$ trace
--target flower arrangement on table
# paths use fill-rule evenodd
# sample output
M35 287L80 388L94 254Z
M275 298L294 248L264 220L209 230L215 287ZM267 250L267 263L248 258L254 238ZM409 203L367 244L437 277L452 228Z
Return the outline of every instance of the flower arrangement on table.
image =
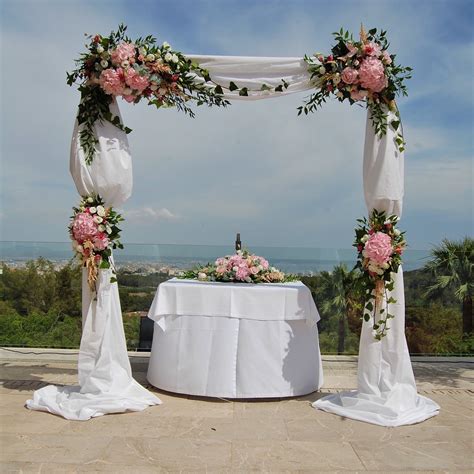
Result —
M179 274L178 278L185 279L196 279L200 281L234 282L237 283L279 283L293 281L299 279L294 275L286 274L271 266L265 258L252 254L247 250L238 250L236 254L223 257L217 259L214 264L201 265Z
M387 292L394 289L393 274L397 272L401 262L401 257L406 246L404 232L400 232L396 227L398 216L394 215L387 216L385 212L374 210L369 219L358 219L360 226L355 230L356 234L354 245L358 252L358 260L356 266L362 273L360 280L366 301L363 318L368 322L373 317L373 327L376 339L381 340L386 334L389 329L387 325L389 319L394 317L389 311L389 305L397 302L392 296L388 296ZM382 306L385 296L385 307Z
M72 241L72 245L78 259L81 263L88 271L88 283L91 291L95 291L95 286L97 279L99 269L107 269L112 268L113 274L111 281L112 283L116 281L115 273L112 262L112 249L124 247L119 240L121 231L118 226L119 222L123 221L122 216L114 211L111 207L105 207L104 202L98 195L90 195L82 198L78 208L73 208L74 213L69 226L69 231Z
M80 143L85 152L86 160L89 165L93 161L95 148L98 141L94 134L94 122L107 120L127 133L132 131L123 125L118 116L112 116L109 107L115 97L122 96L127 102L138 103L143 99L148 101L148 105L159 107L175 107L193 117L194 113L187 103L191 99L198 105L225 106L230 103L222 97L223 91L221 87L211 82L208 71L202 68L179 52L173 50L167 41L158 46L156 38L150 35L133 41L125 34L127 27L121 24L116 32L112 31L106 38L100 35L89 36L90 43L86 46L87 50L76 62L77 68L67 75L67 82L71 87L76 81L80 81L79 90L81 94L81 101L77 117L78 123L83 127L80 134Z
M401 131L401 124L400 115L395 102L395 97L401 94L407 97L407 91L404 81L411 77L412 68L395 64L396 55L389 54L388 49L389 44L386 35L386 31L377 32L376 28L370 29L368 33L361 26L360 41L354 41L353 35L341 28L339 32L333 33L337 42L330 55L326 56L320 53L305 57L312 78L316 83L317 90L309 98L304 105L298 108L299 114L313 112L323 104L329 96L335 95L340 102L349 101L351 105L365 100L376 133L380 136L386 135L388 125L397 131L396 141L399 151L403 151L405 144ZM388 110L395 113L396 119L388 123Z

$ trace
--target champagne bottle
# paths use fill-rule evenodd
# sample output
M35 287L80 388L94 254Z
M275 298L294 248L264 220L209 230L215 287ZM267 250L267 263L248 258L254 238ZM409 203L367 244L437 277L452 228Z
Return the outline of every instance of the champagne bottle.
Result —
M242 248L240 236L240 233L237 233L236 238L235 245L235 249L236 251L240 251Z

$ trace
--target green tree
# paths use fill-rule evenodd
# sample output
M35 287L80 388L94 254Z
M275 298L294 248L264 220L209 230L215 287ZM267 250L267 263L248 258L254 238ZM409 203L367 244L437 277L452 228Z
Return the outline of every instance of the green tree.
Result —
M343 264L335 266L332 272L323 271L320 275L320 281L322 296L322 302L321 309L325 314L337 316L338 326L337 332L338 336L337 349L338 354L342 354L345 350L346 334L346 326L348 322L352 330L358 324L354 324L354 320L360 321L362 307L362 303L356 291L357 274L354 270L349 271L345 265Z
M472 301L474 290L474 239L467 237L460 241L451 241L445 238L440 245L433 248L431 252L431 260L426 264L426 268L432 272L436 279L436 283L430 286L427 291L427 295L436 295L448 291L453 291L456 298L462 302L462 330L465 337L469 337L473 330L473 314Z

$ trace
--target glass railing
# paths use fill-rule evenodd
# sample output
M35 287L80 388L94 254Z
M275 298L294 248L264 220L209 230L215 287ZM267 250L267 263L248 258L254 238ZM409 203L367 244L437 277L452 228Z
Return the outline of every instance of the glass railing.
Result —
M0 277L0 346L11 346L78 348L80 339L81 325L80 271L71 263L72 252L70 243L32 242L4 242L0 243L1 272ZM271 247L249 246L253 252L266 258L276 267L288 273L299 274L303 282L310 288L321 316L319 326L321 352L326 353L357 354L363 304L352 291L354 276L350 271L355 264L356 252L351 249ZM205 264L234 251L232 246L179 245L165 244L127 244L124 249L115 253L123 317L128 346L130 350L148 349L150 342L150 325L146 315L159 284L174 276L180 271L200 263ZM455 298L454 289L428 296L425 291L434 283L433 275L424 268L429 259L429 251L408 249L404 255L407 341L412 354L449 355L472 354L472 339L462 332L462 303ZM334 268L343 266L344 270L335 272Z

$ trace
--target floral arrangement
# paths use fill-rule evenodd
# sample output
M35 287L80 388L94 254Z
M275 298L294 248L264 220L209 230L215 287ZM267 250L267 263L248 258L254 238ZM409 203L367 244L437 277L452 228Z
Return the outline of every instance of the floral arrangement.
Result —
M187 279L196 279L202 281L214 281L244 283L279 283L298 280L296 276L288 275L269 265L269 263L265 258L252 254L247 250L238 250L236 254L223 257L217 259L214 264L209 264L205 266L199 266L193 269L181 273L178 278Z
M123 219L121 215L117 213L110 207L105 207L104 202L98 195L90 195L82 198L78 208L73 208L74 213L69 226L69 231L72 241L72 245L78 259L88 270L88 283L91 291L95 291L95 284L97 280L99 269L108 269L112 267L112 249L124 247L119 241L120 231L118 225ZM111 283L116 281L114 271Z
M137 103L143 100L156 107L175 107L193 117L194 113L187 104L191 99L198 105L225 106L230 103L223 98L223 91L220 86L211 82L208 71L202 68L179 52L173 50L167 41L158 46L156 38L149 36L132 41L125 33L127 28L122 23L116 32L112 31L106 38L100 35L89 36L90 43L86 46L87 50L76 62L77 68L67 75L67 83L71 86L78 81L81 100L77 117L78 123L83 126L80 136L80 143L85 152L86 160L89 164L93 161L97 139L94 134L93 124L97 121L108 121L127 133L132 131L121 123L120 118L110 113L109 106L115 97L121 97L128 102Z
M407 92L404 80L411 78L412 68L400 66L395 63L396 56L388 52L389 43L386 37L386 31L377 32L377 28L371 29L367 34L361 26L360 41L354 41L352 34L342 29L338 32L333 33L337 42L328 56L318 53L310 57L304 56L312 79L315 80L317 89L309 98L304 105L298 108L299 114L313 112L323 104L329 96L335 95L340 102L349 101L351 105L365 100L376 132L380 136L385 135L389 124L397 133L395 140L399 150L403 152L405 144L401 131L401 124L400 115L395 102L395 97L401 94L407 97ZM388 109L395 113L396 119L388 123Z
M388 320L394 317L389 311L389 305L397 302L392 296L388 297L387 291L392 291L394 287L393 274L397 272L401 262L401 257L406 246L406 242L404 238L404 232L400 232L396 227L398 220L396 215L386 216L385 212L379 212L374 210L369 220L365 218L357 220L361 225L355 230L356 236L354 244L358 252L358 260L356 266L362 272L360 282L367 301L364 308L364 320L369 321L373 317L373 327L376 339L381 340L389 329L387 325ZM384 297L386 305L382 308Z
M362 272L360 280L366 299L364 310L364 320L369 321L373 317L373 328L375 332L375 339L380 341L386 334L389 329L386 322L394 316L389 311L389 304L396 303L396 299L386 293L393 290L394 286L393 273L397 272L402 260L402 255L406 245L404 234L397 229L398 216L392 215L387 217L385 213L374 210L368 221L365 217L357 220L360 225L355 231L356 237L353 245L357 248L358 255L356 267ZM381 307L385 295L385 308Z

